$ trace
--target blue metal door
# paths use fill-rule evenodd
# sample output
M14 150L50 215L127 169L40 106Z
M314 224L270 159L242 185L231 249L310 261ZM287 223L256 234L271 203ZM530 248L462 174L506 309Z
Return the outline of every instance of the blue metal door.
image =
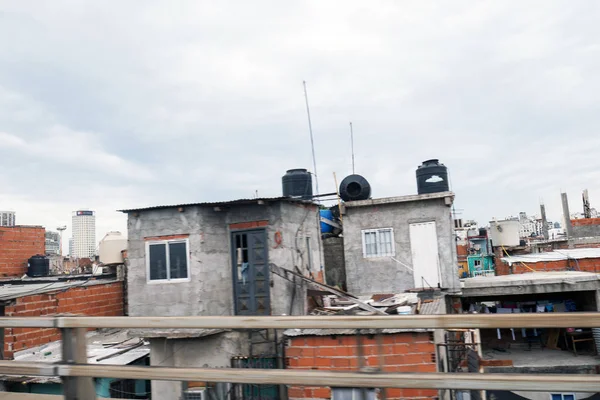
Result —
M261 230L238 231L232 233L232 242L233 278L235 302L235 315L270 315L270 306L269 273L266 230Z

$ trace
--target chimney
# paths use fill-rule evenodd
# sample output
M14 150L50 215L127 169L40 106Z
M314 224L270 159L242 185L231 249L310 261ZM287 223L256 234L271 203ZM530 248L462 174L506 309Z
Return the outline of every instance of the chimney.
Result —
M540 204L540 209L542 221L543 227L542 225L542 230L543 236L545 240L548 240L549 238L548 226L547 221L545 209L545 205L544 204Z
M565 225L565 229L567 234L567 238L570 239L572 238L572 226L570 216L568 201L567 194L565 193L561 193L562 204L563 212L563 216Z

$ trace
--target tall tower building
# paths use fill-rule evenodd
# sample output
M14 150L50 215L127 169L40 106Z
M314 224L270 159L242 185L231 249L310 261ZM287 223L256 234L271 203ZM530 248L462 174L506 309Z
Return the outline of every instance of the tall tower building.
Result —
M81 258L92 258L95 254L96 247L95 226L95 212L88 210L80 210L72 212L72 226L73 250L70 257Z
M15 226L15 212L13 211L0 211L0 226Z

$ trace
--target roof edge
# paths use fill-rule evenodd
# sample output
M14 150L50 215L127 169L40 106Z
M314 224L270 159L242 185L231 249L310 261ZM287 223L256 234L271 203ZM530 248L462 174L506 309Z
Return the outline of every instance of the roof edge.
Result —
M348 208L355 207L360 207L376 205L380 205L400 203L422 201L450 198L454 199L455 195L452 191L448 191L446 192L441 192L425 194L408 195L402 196L388 197L364 200L356 201L344 202L344 206Z

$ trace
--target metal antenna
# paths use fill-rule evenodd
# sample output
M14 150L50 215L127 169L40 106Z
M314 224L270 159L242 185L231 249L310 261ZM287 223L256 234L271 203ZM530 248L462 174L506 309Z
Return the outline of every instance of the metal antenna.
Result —
M316 162L314 143L312 127L310 112L307 92L306 83L307 82L303 81L304 93L306 105L307 113L311 144L312 151L313 165L314 173L315 177L316 193L319 194L318 178Z
M353 131L353 127L352 122L349 123L350 127L351 142L352 160L352 173L355 174L355 161L354 150Z

